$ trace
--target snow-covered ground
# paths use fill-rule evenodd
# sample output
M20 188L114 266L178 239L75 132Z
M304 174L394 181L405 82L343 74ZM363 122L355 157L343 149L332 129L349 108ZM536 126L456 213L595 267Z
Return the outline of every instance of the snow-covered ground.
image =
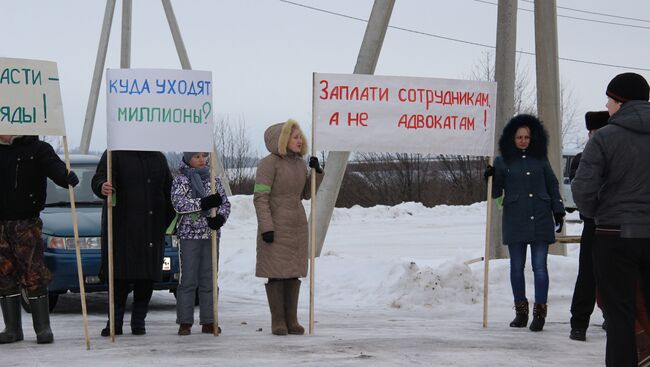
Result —
M315 335L278 337L270 334L270 317L262 279L254 278L256 220L251 196L232 197L232 214L224 229L221 247L219 318L224 333L218 337L202 334L195 325L192 336L176 336L174 296L165 292L155 292L147 322L147 336L131 336L127 320L124 336L117 337L115 344L98 335L106 320L105 312L106 294L88 294L91 351L85 349L79 297L76 293L62 296L52 316L55 344L36 345L29 314L22 314L26 341L9 345L0 345L3 366L104 366L121 365L196 366L211 365L234 366L283 366L294 365L327 366L367 365L380 366L416 365L431 366L591 366L604 364L605 332L600 328L602 314L595 310L585 343L568 339L571 297L577 271L578 245L568 245L568 257L549 256L550 289L548 318L544 331L539 333L507 327L514 315L507 260L490 261L488 328L482 328L483 296L483 261L464 266L465 261L482 256L484 252L485 203L463 206L441 206L428 209L417 203L406 203L393 207L335 209L322 257L316 259ZM299 315L304 327L308 324L309 282L306 278L302 285ZM533 299L532 270L527 266L527 298ZM568 234L580 234L581 223L568 223ZM576 212L568 218L578 218Z

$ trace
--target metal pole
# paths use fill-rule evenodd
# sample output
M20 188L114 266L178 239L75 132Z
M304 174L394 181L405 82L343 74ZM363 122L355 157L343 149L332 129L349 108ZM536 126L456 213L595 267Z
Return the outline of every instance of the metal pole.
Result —
M182 68L188 70L192 69L187 52L180 31L171 2L170 0L161 0L177 51ZM217 173L228 196L233 195L229 184L229 180L224 169L221 157L219 153L215 151L214 158L215 169L217 169Z
M327 166L324 177L317 194L316 219L316 241L317 247L316 256L320 255L343 178L350 152L333 151L328 154L326 162ZM364 36L354 71L355 74L373 74L376 66L395 2L395 0L375 0Z
M131 62L131 40L132 18L132 0L123 0L122 11L122 19L121 42L121 48L120 67L124 69L130 68Z
M534 6L535 12L535 36L537 92L537 105L539 118L544 124L549 134L549 142L548 157L555 176L560 179L562 178L561 165L561 110L558 54L557 23L556 0L535 0ZM566 256L566 244L557 244L549 247L549 253Z
M90 144L98 100L101 82L105 63L108 44L116 0L107 0L105 12L96 59L88 102L80 145L80 152L84 154L88 153Z
M168 23L169 24L175 46L183 69L189 70L192 69L189 59L180 31L170 0L162 0L162 3Z
M494 156L499 155L498 146L498 140L506 123L515 114L514 101L514 96L516 68L516 52L517 0L499 0L498 7L495 64L495 80L497 84L497 94ZM502 218L494 202L488 202L493 213L498 213L489 219L490 227L490 251L489 258L494 259L508 258L507 247L502 245Z

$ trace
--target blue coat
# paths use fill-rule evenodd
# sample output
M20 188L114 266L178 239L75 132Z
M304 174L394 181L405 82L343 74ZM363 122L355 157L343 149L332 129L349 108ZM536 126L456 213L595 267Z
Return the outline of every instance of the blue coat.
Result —
M559 190L558 182L547 159L531 157L526 151L519 151L518 156L510 158L507 163L502 157L497 157L494 163L495 171L492 192L493 199L504 194L503 205L503 217L502 234L504 244L527 243L539 242L551 244L555 242L555 227L553 213L564 213L564 208Z

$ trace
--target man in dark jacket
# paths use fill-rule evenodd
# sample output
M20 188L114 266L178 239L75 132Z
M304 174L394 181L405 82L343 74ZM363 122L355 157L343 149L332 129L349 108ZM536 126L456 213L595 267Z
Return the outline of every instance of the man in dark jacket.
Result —
M633 73L625 73L616 76L608 85L606 93L608 97L607 108L611 116L608 125L596 132L586 145L578 170L572 184L572 190L576 204L583 215L594 218L596 223L594 254L597 282L601 293L608 322L607 334L606 361L607 366L637 366L635 331L635 291L639 281L646 297L646 305L650 304L649 289L650 273L650 181L650 88L643 76Z
M37 136L22 136L0 135L0 234L0 302L6 328L0 335L0 343L10 343L23 340L20 301L20 287L26 291L31 308L34 328L39 344L53 342L53 336L50 326L47 284L51 281L51 274L44 264L43 245L41 236L42 222L39 216L45 205L47 177L61 187L76 186L79 181L74 172L68 170L49 144L39 140Z
M165 231L175 215L171 202L171 188L172 178L165 156L159 152L133 151L112 151L112 183L107 182L107 153L103 154L92 181L93 192L99 197L106 200L109 195L113 194L113 248L114 270L115 334L121 335L126 300L131 287L134 293L131 320L131 330L134 335L142 335L146 333L145 320L153 290L153 283L162 280L162 268ZM108 252L106 202L105 200L102 218L102 266L100 275L105 282L108 278ZM101 331L102 336L110 336L110 330L108 326Z
M594 308L596 300L596 285L593 261L593 246L595 231L595 223L593 219L585 216L581 212L580 217L583 221L583 228L580 243L579 264L576 282L571 305L571 327L570 338L574 340L586 341L586 331L588 327L591 314ZM607 124L609 117L608 111L599 111L597 112L587 112L585 116L586 127L590 137L599 129ZM578 169L582 153L578 153L571 162L569 179L573 180Z

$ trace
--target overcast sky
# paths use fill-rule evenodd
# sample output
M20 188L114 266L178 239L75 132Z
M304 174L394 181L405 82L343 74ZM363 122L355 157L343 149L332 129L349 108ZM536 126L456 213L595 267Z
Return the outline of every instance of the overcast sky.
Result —
M178 0L172 1L193 69L213 71L214 103L217 119L244 120L252 142L260 154L265 153L262 142L263 131L270 124L283 121L290 117L298 120L308 131L311 120L311 92L312 72L352 73L367 23L356 20L313 10L276 0ZM106 1L98 0L21 1L0 0L0 10L4 17L0 23L3 45L0 56L50 60L58 63L66 123L70 145L74 147L79 145ZM397 0L389 25L429 34L425 35L392 28L388 30L375 74L466 79L490 48L437 38L432 34L487 45L495 45L497 0L479 1ZM558 6L638 19L634 20L608 17L560 8L557 14L614 23L630 24L635 27L594 22L562 17L558 18L559 52L561 58L650 69L650 1L644 0L557 0ZM133 5L132 68L181 68L160 0L135 0ZM571 91L579 124L585 111L605 109L605 86L616 74L633 70L560 60L562 84ZM298 3L358 18L368 19L373 4L371 0L294 0ZM517 50L534 53L534 28L532 2L519 0ZM106 68L119 68L121 4L118 0L113 21ZM92 150L103 150L106 144L105 107L106 95L101 93L91 145ZM534 56L520 55L520 64L534 82ZM649 79L650 70L635 70Z

